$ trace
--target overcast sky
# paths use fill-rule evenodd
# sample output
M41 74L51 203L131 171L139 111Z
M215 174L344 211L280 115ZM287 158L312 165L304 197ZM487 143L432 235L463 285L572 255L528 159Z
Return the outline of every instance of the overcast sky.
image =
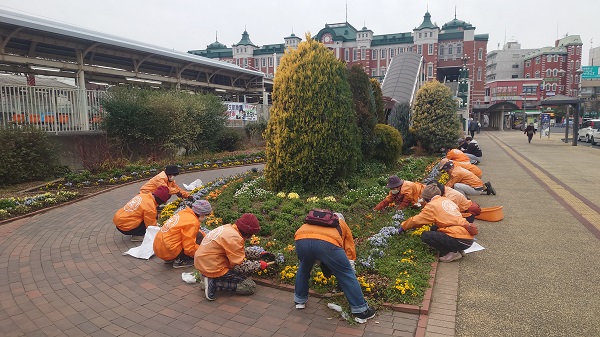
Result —
M588 65L588 54L590 47L600 46L600 26L598 18L600 11L600 0L547 0L543 1L521 0L441 0L419 1L393 0L254 0L214 0L210 1L194 0L104 0L99 1L61 0L0 0L0 8L41 17L180 51L203 49L214 41L217 33L219 42L229 46L240 41L242 32L246 29L252 42L257 45L283 43L283 38L293 33L304 39L304 34L309 31L313 36L328 23L337 23L347 21L359 30L365 25L377 35L404 32L410 32L422 22L424 13L429 10L432 21L440 27L454 18L455 8L457 18L470 23L476 27L476 34L489 34L488 51L501 48L505 41L513 39L520 42L523 48L537 48L554 45L554 41L565 34L580 35L583 42L582 65Z

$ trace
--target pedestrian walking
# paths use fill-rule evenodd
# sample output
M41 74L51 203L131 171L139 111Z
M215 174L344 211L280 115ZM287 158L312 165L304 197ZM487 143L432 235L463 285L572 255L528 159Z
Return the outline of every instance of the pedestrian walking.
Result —
M531 143L533 136L536 132L535 128L533 124L534 123L530 123L526 128L524 131L524 134L526 134L528 138L528 143Z
M472 119L474 118L470 118L469 121L468 129L470 134L473 139L475 134L476 130L477 132L478 125L477 127L477 122Z

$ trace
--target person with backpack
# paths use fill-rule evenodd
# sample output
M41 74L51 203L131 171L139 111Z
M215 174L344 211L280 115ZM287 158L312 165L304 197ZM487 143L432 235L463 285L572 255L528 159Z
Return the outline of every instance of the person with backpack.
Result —
M474 138L475 132L476 132L478 128L478 124L473 118L469 118L469 122L468 127L469 132L472 138Z
M477 141L475 140L471 137L467 136L464 142L466 146L465 150L463 150L464 154L469 157L471 163L476 165L480 163L482 160L482 151Z
M356 250L351 231L340 213L333 214L330 210L312 210L307 217L304 224L295 232L295 243L296 251L299 261L299 265L296 275L294 294L295 309L304 309L308 300L310 273L317 260L326 266L336 278L340 287L348 301L355 321L359 323L366 323L368 319L373 318L377 312L369 306L363 295L362 290L355 274L354 263L356 256ZM315 219L319 217L325 219L322 225Z
M421 235L421 240L428 245L439 251L439 260L442 262L451 262L460 259L465 255L464 250L470 248L474 241L474 236L478 234L478 230L476 226L468 222L461 214L457 205L451 200L441 195L440 189L435 185L427 185L423 191L422 197L427 203L420 213L402 222L398 230L398 234L402 234L406 230L417 228L425 225L434 224L429 231L424 231Z

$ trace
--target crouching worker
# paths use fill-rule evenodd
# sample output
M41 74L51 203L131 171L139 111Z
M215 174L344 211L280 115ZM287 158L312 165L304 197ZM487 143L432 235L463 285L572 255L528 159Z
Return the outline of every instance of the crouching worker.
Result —
M317 260L326 266L337 279L340 287L348 301L355 319L359 323L364 323L369 319L374 317L376 313L374 309L370 307L364 297L353 267L353 263L356 258L356 252L351 230L343 219L336 215L334 221L338 224L335 228L305 223L295 232L295 246L299 261L299 265L296 276L294 295L294 301L297 309L304 309L308 298L310 272Z
M446 197L454 202L458 207L462 215L469 223L473 223L475 216L481 214L481 209L479 205L475 202L466 198L463 194L457 191L450 187L447 187L442 184L438 182L430 183L436 186L440 189L442 196Z
M149 193L154 190L158 186L164 185L168 187L170 196L175 194L179 197L184 198L188 198L190 195L190 193L184 190L176 184L175 180L175 176L179 175L180 171L178 166L174 165L167 165L165 170L161 172L152 178L142 186L140 192L143 193Z
M451 262L460 259L465 255L464 250L470 247L473 243L474 236L478 233L476 226L464 219L455 203L446 197L441 196L441 191L436 185L427 185L423 192L422 197L427 203L418 215L412 217L403 222L399 229L399 233L414 228L420 227L424 225L433 224L430 231L424 231L421 235L422 241L438 251L441 262Z
M424 187L422 183L406 181L401 179L398 176L394 175L388 178L388 182L386 186L390 191L384 200L375 206L373 210L382 210L393 202L396 206L396 209L402 210L407 207L422 207L422 200L419 198Z
M260 231L259 222L255 215L246 212L233 224L225 224L210 231L204 238L194 256L194 264L204 277L202 285L205 291L205 297L211 301L216 300L216 291L232 291L240 295L249 295L256 292L256 283L246 275L254 271L267 269L268 263L264 261L251 261L246 258L244 241Z
M113 218L113 222L121 233L125 235L131 235L131 242L138 242L142 241L148 226L156 226L157 218L157 206L166 202L170 198L167 186L161 186L151 193L141 193L130 200L127 204L117 211Z
M181 210L168 219L160 229L155 238L153 245L154 252L156 256L162 259L167 263L173 263L173 268L181 268L193 265L194 255L198 247L197 240L197 236L204 236L200 228L200 224L212 210L210 203L205 200L197 200L192 205Z

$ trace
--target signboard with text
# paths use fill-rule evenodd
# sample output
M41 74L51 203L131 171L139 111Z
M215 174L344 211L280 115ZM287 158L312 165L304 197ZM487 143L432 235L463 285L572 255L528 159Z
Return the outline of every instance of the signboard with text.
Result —
M241 103L233 102L224 102L224 104L227 108L227 114L229 120L238 120L257 121L257 109L256 105L252 104Z
M581 78L584 79L600 79L600 66L583 66L582 69L582 73Z

